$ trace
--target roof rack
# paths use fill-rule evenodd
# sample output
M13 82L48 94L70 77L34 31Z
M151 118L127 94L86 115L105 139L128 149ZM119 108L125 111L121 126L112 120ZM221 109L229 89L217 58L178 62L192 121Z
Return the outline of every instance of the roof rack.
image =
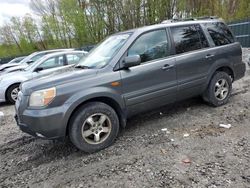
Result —
M162 24L171 23L178 22L189 21L204 20L215 19L219 19L219 17L217 16L203 16L205 17L190 18L179 19L175 19L165 20L161 22Z

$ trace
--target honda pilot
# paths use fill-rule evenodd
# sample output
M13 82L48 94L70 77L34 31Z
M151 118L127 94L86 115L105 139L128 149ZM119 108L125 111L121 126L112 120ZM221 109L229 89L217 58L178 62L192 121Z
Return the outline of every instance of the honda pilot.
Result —
M148 26L118 33L110 36L96 47L72 69L62 71L52 77L41 78L25 82L21 85L16 104L16 121L21 130L34 136L46 139L56 139L68 136L74 145L81 150L87 152L95 152L110 146L115 140L120 130L126 126L126 120L136 114L151 110L181 100L196 96L202 96L205 101L214 106L221 106L228 102L232 89L232 83L244 76L246 67L242 60L242 51L241 47L225 23L221 19L208 18L203 19L184 21L167 21L160 24Z

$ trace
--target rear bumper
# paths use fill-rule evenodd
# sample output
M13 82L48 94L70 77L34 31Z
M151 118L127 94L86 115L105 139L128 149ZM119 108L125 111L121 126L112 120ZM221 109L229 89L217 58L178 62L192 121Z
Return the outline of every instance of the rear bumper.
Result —
M246 70L246 64L243 62L239 63L238 63L234 65L234 80L238 80L243 77L244 77Z

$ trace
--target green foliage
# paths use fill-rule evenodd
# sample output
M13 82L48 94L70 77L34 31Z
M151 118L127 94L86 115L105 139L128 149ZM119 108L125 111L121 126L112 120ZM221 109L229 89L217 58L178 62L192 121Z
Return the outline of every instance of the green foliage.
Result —
M216 15L228 21L236 20L250 17L250 0L31 0L30 6L34 11L39 19L31 17L31 15L27 15L22 18L13 17L10 22L0 27L0 40L2 44L0 46L0 56L18 55L30 53L37 50L56 48L78 47L99 42L108 35L120 31L151 24L160 23L161 21L175 17L183 18Z

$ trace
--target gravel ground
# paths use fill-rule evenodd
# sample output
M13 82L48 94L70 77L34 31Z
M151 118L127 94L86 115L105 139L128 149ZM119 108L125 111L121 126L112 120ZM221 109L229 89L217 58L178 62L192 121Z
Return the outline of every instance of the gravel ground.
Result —
M0 123L0 187L238 187L250 187L250 71L248 67L246 77L234 83L233 93L228 104L221 107L215 108L208 106L199 98L195 98L159 109L130 119L126 128L112 146L95 154L86 154L78 150L68 142L55 142L38 139L21 132L16 125L13 118L14 112L14 107L6 104L0 104L0 110L5 114ZM233 125L230 129L218 127L220 123ZM250 54L250 50L244 49L245 54Z

